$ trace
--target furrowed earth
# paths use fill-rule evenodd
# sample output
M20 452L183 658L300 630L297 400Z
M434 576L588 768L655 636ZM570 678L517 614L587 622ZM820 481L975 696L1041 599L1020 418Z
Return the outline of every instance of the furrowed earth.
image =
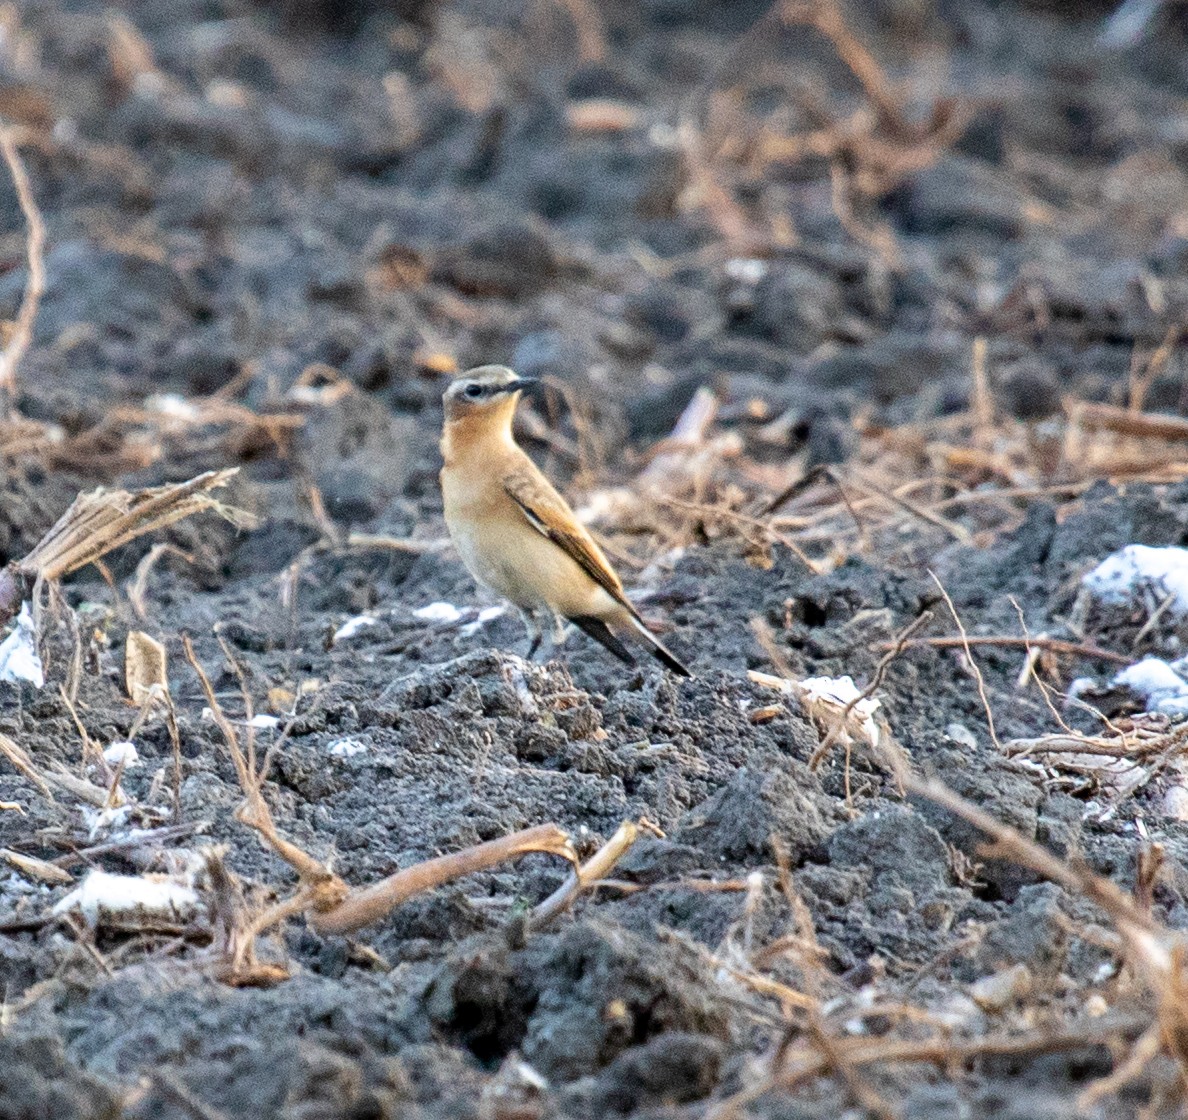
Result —
M105 5L30 1L0 8L0 116L15 128L47 231L45 291L11 408L57 434L31 452L0 445L0 562L19 560L84 489L157 486L228 466L240 470L219 498L258 519L246 530L205 512L69 576L45 618L46 687L0 683L0 729L46 773L105 778L82 753L131 738L140 760L118 777L131 810L106 824L1 762L0 849L44 861L126 837L130 828L182 826L164 846L119 845L66 866L72 885L0 861L0 1119L667 1117L1176 1117L1183 1083L1169 1044L1120 1092L1077 1103L1152 1022L1152 996L1119 961L1110 921L1084 898L982 848L976 828L904 787L879 752L840 742L811 766L827 728L762 676L877 678L878 714L909 764L1053 852L1142 895L1162 929L1188 929L1188 823L1171 810L1172 764L1130 793L1014 755L1009 742L1103 723L1065 698L1075 677L1105 684L1125 660L1183 654L1184 621L1154 602L1133 609L1086 602L1080 577L1123 545L1188 543L1183 435L1164 440L1146 469L1061 474L1070 403L1134 405L1136 354L1154 373L1135 409L1180 416L1188 409L1180 336L1188 306L1188 53L1182 7L1170 3L1132 45L1102 46L1110 5L887 1L846 10L846 24L902 98L897 134L826 36L759 3L657 0L637 4L191 0ZM648 619L697 676L620 664L578 632L530 663L520 620L475 585L444 540L436 445L448 373L489 361L548 379L548 392L525 409L520 441L589 517ZM535 825L554 821L587 859L625 820L649 822L605 883L541 930L527 916L567 878L564 860L535 854L432 890L350 937L319 936L298 915L267 932L257 950L277 982L237 985L219 976L209 929L119 930L50 913L91 867L128 875L168 870L170 854L214 847L252 913L296 890L297 875L234 815L245 794L182 639L186 635L241 739L272 755L263 793L280 833L353 885ZM809 1045L816 1029L789 993L811 996L836 1042L1085 1032L1080 1042L924 1062L838 1063L761 1093L778 1047ZM123 650L136 629L164 643L180 742L127 698ZM0 203L0 316L15 320L28 282L24 217L6 179ZM768 140L845 127L906 161L864 188L859 148L762 155ZM716 419L691 444L668 438L701 386L715 393ZM916 461L930 489L880 475L874 444ZM826 493L837 510L814 524L771 526ZM1049 692L1026 676L1026 636L1070 643L1033 661ZM926 645L959 629L1016 643ZM1004 432L1039 465L1011 476ZM1027 985L991 999L983 981L1015 976ZM139 580L136 568L157 540L172 545ZM1164 863L1153 887L1140 872L1155 844ZM969 430L985 460L957 459ZM672 477L671 504L644 495Z

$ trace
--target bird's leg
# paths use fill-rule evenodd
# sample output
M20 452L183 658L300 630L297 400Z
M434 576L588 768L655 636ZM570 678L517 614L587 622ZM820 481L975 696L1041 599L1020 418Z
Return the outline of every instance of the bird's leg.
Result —
M543 631L533 612L523 608L518 608L521 616L528 631L530 642L525 656L527 660L532 660L539 649L543 638Z
M555 648L558 648L564 644L568 635L568 622L559 614L553 611L553 643Z

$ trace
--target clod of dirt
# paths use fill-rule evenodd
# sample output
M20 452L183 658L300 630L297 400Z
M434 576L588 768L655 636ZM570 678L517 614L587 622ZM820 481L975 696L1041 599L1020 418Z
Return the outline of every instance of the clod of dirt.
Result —
M624 297L623 318L630 324L644 331L660 342L679 342L686 338L695 325L701 330L705 329L707 317L712 315L712 304L703 293L694 289L686 290L670 285L662 286L655 285Z
M975 974L983 974L1017 964L1026 965L1035 975L1053 981L1064 967L1069 942L1069 922L1065 913L1064 891L1050 882L1023 886L1006 916L990 928L975 958Z
M702 1099L710 1093L718 1082L725 1049L721 1039L678 1031L670 1031L618 1056L584 1093L586 1085L578 1081L569 1094L570 1105L582 1114L594 1118L610 1114L625 1115L637 1109L685 1104Z
M789 759L783 770L768 775L743 768L716 794L689 814L674 833L676 842L698 847L709 856L732 863L767 864L773 861L772 838L776 837L785 847L793 864L797 863L827 836L834 809L821 792L817 779L806 766Z
M316 408L309 414L297 437L297 455L320 491L327 512L336 520L347 524L371 520L404 489L417 458L419 447L433 439L430 429L410 417L395 416L373 396L361 393L347 393L332 405Z
M670 1039L672 1031L725 1040L728 1024L710 972L703 960L676 943L645 943L637 935L584 920L561 934L537 938L516 953L492 944L461 946L450 954L426 992L427 1010L434 1022L484 1060L502 1057L514 1048L547 1078L565 1082L595 1073L618 1056L659 1036Z
M872 882L884 884L889 882L920 893L947 885L951 882L950 857L944 841L919 813L897 807L869 811L854 821L841 825L828 839L828 852L831 865L843 868L869 867Z
M441 250L434 261L432 277L470 295L512 299L523 298L540 292L556 279L561 267L558 252L549 236L537 224L526 221L513 221L488 226L458 244Z
M676 843L670 840L645 837L635 843L617 866L616 873L631 881L646 884L672 879L696 870L703 862L702 851L692 845Z
M932 166L895 191L886 202L909 233L934 235L959 231L963 237L984 237L1009 240L1020 236L1025 220L1024 208L1027 200L1023 192L989 172L985 164L952 153L943 156Z
M1019 362L1005 372L997 388L996 398L1010 414L1021 420L1034 422L1059 413L1062 407L1062 390L1059 372L1042 359L1028 358Z
M755 288L750 314L741 316L741 325L755 331L761 337L785 347L793 347L796 353L808 354L834 335L845 316L845 306L840 287L832 276L825 272L794 261L774 262Z
M901 400L909 411L896 419L911 421L939 413L944 402L943 389L946 382L963 387L968 359L961 344L942 335L922 336L913 332L893 330L862 345L839 351L821 360L811 371L812 381L823 389L847 391L870 397L879 405L890 406Z
M0 1038L0 1067L5 1071L0 1080L0 1116L8 1120L31 1117L44 1117L54 1120L113 1120L121 1114L120 1097L98 1079L84 1072L66 1058L61 1042L55 1038L31 1036L19 1039Z
M960 796L976 798L987 811L1028 838L1034 838L1038 832L1039 810L1044 791L1030 775L999 764L991 770L980 760L952 752L947 752L936 759L936 774ZM973 861L979 861L978 851L984 839L977 830L933 805L924 803L918 809L946 840ZM1021 886L1035 881L1035 876L1014 864L992 859L981 862L978 875L993 891L1009 901L1016 896Z

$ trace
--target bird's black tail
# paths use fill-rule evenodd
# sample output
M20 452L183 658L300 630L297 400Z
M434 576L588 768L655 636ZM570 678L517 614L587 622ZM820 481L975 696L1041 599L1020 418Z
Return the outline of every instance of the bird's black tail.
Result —
M614 634L603 620L590 616L581 616L568 619L620 660L629 665L636 665L635 658L621 639ZM692 677L691 671L649 631L641 620L633 617L631 621L635 632L632 636L672 672L684 677Z
M635 666L635 659L627 648L610 630L603 620L591 616L578 616L567 619L578 627L589 636L598 642L625 664Z
M632 624L636 634L641 642L657 660L661 662L671 671L683 677L692 677L692 672L654 635L647 628L640 618L632 616Z

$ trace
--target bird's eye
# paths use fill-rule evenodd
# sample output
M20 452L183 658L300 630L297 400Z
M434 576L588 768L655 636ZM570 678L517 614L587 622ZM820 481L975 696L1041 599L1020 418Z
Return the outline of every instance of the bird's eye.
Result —
M471 399L476 399L482 396L483 392L483 387L477 383L472 383L467 385L464 391L466 396Z

